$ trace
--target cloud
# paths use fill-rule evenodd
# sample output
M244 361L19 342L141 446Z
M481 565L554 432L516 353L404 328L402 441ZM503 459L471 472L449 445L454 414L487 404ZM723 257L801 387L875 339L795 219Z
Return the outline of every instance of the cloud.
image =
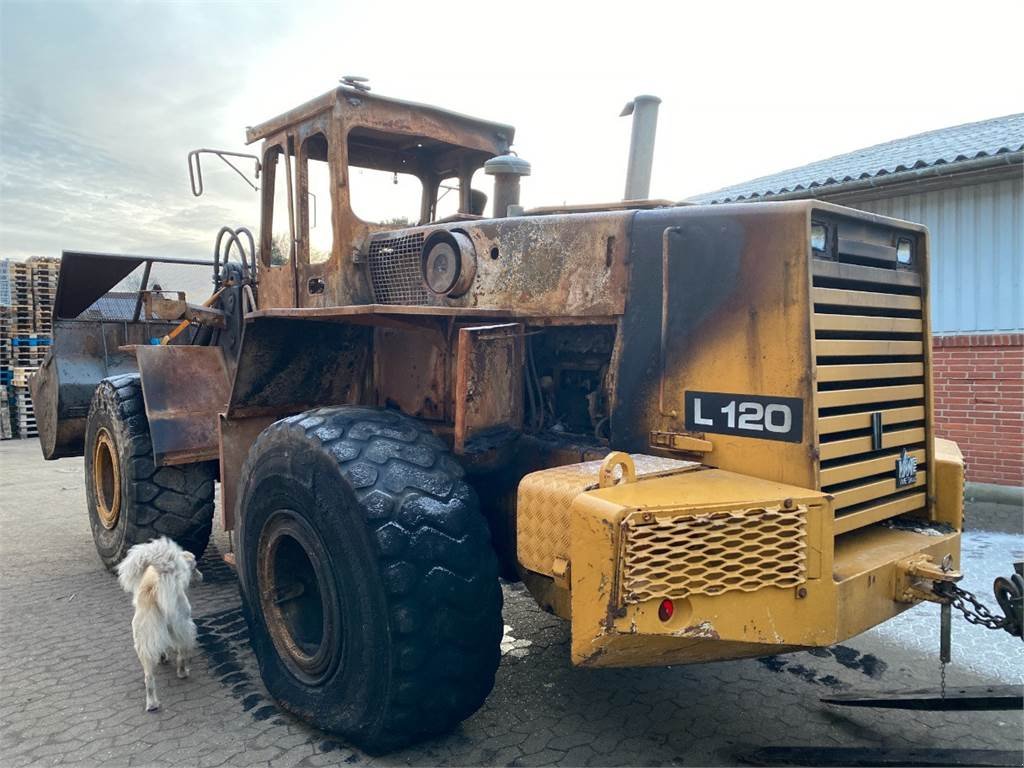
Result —
M511 17L506 7L458 1L443 8L412 3L174 3L98 1L88 2L0 2L0 144L0 256L51 255L66 247L118 252L151 251L206 258L220 224L256 224L256 197L229 169L206 163L207 193L196 200L188 189L185 155L201 145L244 151L243 129L329 89L343 73L370 75L374 91L516 124L516 147L534 168L524 185L524 204L611 201L622 194L630 121L615 116L625 101L644 91L663 96L651 195L673 199L919 131L1020 111L1019 88L1008 87L1017 66L1015 27L1007 24L959 41L955 57L933 41L947 37L946 16L929 3L863 4L853 16L810 3L744 5L741 13L731 4L657 4L633 14L582 13L570 4L522 2ZM868 49L882 27L891 31L892 55L878 56ZM505 55L494 55L492 43L510 29L524 33L505 40ZM843 65L821 66L821 55L844 50ZM1010 18L1015 7L1007 3L987 15Z
M209 256L217 229L224 224L252 226L257 213L256 196L238 180L229 181L221 169L208 168L208 188L214 193L196 200L189 192L185 160L188 149L207 145L240 147L241 126L230 129L222 117L247 70L246 58L234 43L252 34L261 17L235 13L236 7L193 6L184 4L5 4L0 32L0 65L4 73L0 103L0 137L5 155L0 171L0 246L4 256L54 255L64 248L120 252L172 250L185 257ZM262 6L263 13L272 14L276 7Z

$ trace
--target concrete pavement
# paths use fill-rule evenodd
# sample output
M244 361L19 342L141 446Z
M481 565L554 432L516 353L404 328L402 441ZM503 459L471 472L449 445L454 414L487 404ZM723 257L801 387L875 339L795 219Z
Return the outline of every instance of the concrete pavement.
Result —
M916 689L937 684L937 613L932 605L915 608L889 625L832 648L768 659L637 670L578 670L568 664L568 625L540 611L520 585L505 585L507 632L496 687L484 708L449 735L385 757L371 757L284 714L265 693L248 644L233 573L218 560L225 538L217 536L201 566L207 580L192 591L201 645L190 680L178 681L168 667L159 674L162 711L146 714L141 671L131 646L131 601L102 567L94 551L87 520L80 458L43 463L35 440L0 442L0 765L13 767L43 765L118 766L271 766L281 768L347 764L402 765L729 765L756 748L767 746L938 747L1020 749L1024 718L1020 712L953 714L837 709L819 702L819 696L844 689ZM955 662L948 672L951 685L1020 680L1024 669L1024 644L1003 633L974 631L955 618ZM1017 537L968 533L965 542L965 570L981 574L979 595L990 597L982 582L993 572L1008 572Z

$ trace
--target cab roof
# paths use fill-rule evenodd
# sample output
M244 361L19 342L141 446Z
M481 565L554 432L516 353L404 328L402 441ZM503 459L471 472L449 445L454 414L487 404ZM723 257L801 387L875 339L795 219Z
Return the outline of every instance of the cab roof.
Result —
M514 139L514 126L475 118L429 105L380 96L344 86L340 86L289 111L246 129L246 144L270 137L328 111L344 123L358 127L364 132L412 136L476 150L492 155L506 154Z

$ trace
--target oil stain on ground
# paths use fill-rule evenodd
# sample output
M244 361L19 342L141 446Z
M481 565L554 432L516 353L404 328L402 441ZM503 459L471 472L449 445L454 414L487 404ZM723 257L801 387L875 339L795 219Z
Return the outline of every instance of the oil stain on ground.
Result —
M808 652L815 657L826 659L833 659L842 666L874 679L880 678L887 669L887 664L872 654L862 654L849 646L838 645L828 648L815 648ZM816 670L791 659L778 656L770 656L759 660L762 665L774 672L787 672L809 683L826 686L836 690L850 687L831 674L820 675Z

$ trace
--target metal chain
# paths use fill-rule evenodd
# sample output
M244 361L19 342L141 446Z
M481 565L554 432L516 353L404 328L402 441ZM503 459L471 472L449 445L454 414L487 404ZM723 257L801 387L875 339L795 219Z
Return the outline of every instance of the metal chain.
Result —
M962 613L964 617L969 623L996 630L1005 628L1011 623L1011 619L1005 616L996 617L974 594L950 582L942 582L935 585L936 594L950 599L952 606Z
M941 698L944 699L946 698L946 671L947 663L940 659L940 686Z

